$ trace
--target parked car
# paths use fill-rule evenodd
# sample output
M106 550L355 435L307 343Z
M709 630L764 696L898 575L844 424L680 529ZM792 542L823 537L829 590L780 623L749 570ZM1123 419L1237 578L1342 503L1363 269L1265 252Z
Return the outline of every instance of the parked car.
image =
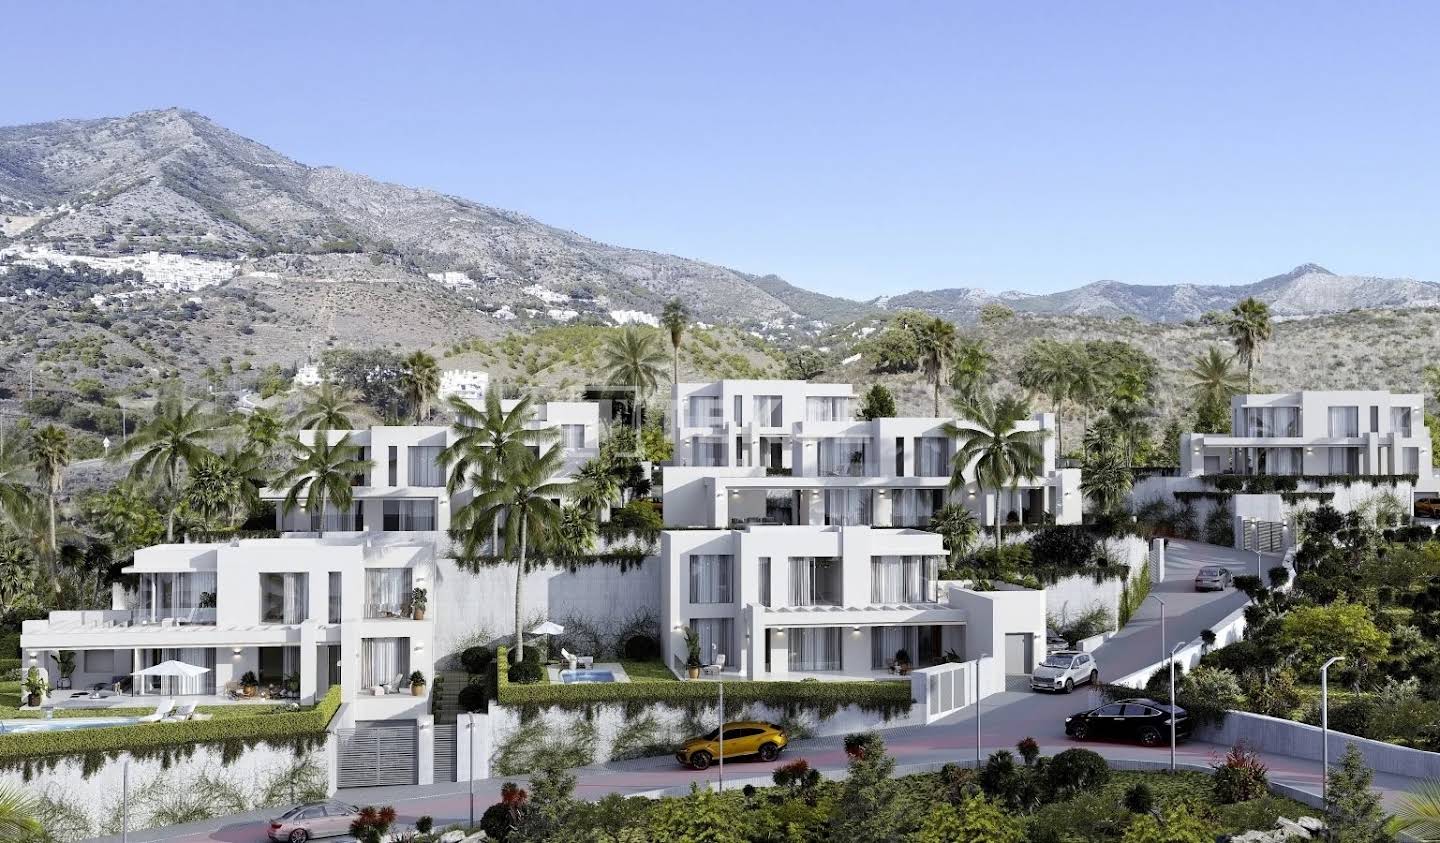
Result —
M1199 570L1195 578L1195 591L1201 591L1224 590L1232 586L1233 582L1232 574L1227 568L1215 566L1206 566Z
M1053 629L1047 629L1046 636L1047 652L1052 652L1069 649L1071 645L1068 640Z
M1033 670L1030 683L1033 690L1071 692L1077 684L1096 683L1099 677L1097 664L1089 653L1067 649L1051 653Z
M773 724L760 721L739 721L724 724L724 759L755 756L766 762L775 759L788 743L788 737L784 730ZM697 770L705 770L720 757L720 730L716 729L702 736L688 739L675 754L679 762Z
M351 824L359 815L359 807L350 804L332 800L300 804L269 822L268 838L277 843L303 843L312 838L348 835Z
M1137 698L1112 702L1095 709L1077 713L1065 719L1065 730L1067 735L1079 740L1095 739L1125 741L1134 741L1146 746L1156 746L1168 742L1173 717L1177 741L1187 739L1191 733L1191 722L1185 709L1146 698Z

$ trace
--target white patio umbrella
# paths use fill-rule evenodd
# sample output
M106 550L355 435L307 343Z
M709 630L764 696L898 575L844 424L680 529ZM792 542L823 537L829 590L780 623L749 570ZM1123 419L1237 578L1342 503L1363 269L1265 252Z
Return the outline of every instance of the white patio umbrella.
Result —
M132 672L132 676L145 677L149 676L187 680L197 678L211 671L207 668L190 664L175 660L168 660L146 668ZM175 693L173 685L169 693Z
M544 655L549 656L549 647L548 636L564 634L564 626L549 621L545 621L530 630L532 635L542 635L547 636L546 649Z

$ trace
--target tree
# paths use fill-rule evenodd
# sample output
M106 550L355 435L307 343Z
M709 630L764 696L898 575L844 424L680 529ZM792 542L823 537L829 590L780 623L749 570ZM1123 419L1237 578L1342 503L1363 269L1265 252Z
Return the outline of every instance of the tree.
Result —
M1019 843L1024 839L1025 825L1023 820L1006 812L987 800L976 796L967 796L956 806L945 801L931 807L919 830L909 838L916 843Z
M1385 829L1387 821L1382 809L1380 795L1372 790L1373 774L1358 748L1351 742L1346 748L1338 766L1329 772L1325 808L1325 817L1330 839L1352 843L1375 843L1392 839Z
M1365 605L1341 600L1325 606L1300 606L1292 609L1281 618L1278 642L1280 646L1293 652L1297 668L1308 673L1318 670L1321 663L1330 656L1341 655L1346 657L1349 666L1362 669L1383 659L1389 651L1390 636L1376 626L1370 611Z
M949 553L949 565L955 567L969 550L980 530L979 525L974 515L962 503L949 503L933 514L929 529L942 536L945 546Z
M678 384L678 358L684 335L689 323L689 311L678 298L667 302L660 318L660 323L668 332L672 347L673 354L672 363L672 384Z
M45 839L47 831L37 818L38 804L19 787L11 784L0 785L0 843L21 843L34 840Z
M231 424L229 419L207 410L198 402L187 405L177 394L162 399L156 406L153 418L137 429L120 451L121 456L138 455L130 470L130 478L137 480L147 480L160 486L169 496L166 536L167 542L174 542L176 513L182 493L184 476L193 466L213 455L210 446Z
M1048 430L1018 430L1018 423L1030 414L1023 402L1008 398L995 399L987 397L961 409L970 416L962 423L947 422L944 427L945 434L956 442L957 450L952 460L952 471L949 487L952 492L965 487L967 471L972 472L976 483L983 493L986 489L995 491L995 537L997 552L1001 545L1002 511L1000 493L1004 487L1041 473L1044 463L1043 446Z
M245 447L263 458L269 455L284 439L284 423L275 411L262 407L255 410L245 417L244 425Z
M1111 445L1095 452L1087 451L1083 467L1081 486L1082 493L1095 504L1100 513L1114 515L1122 510L1127 496L1133 484L1133 474L1116 448Z
M619 500L621 496L621 475L610 452L603 452L580 466L575 475L570 494L579 510L592 519L598 519L607 508Z
M571 505L561 507L559 519L546 549L561 558L574 559L593 553L598 532L597 525L593 517L579 506Z
M508 410L504 409L497 390L486 392L483 406L479 411L459 396L451 396L448 403L456 418L451 428L455 440L441 451L438 460L448 467L447 492L453 496L466 486L494 486L509 467L523 458L529 449L553 441L560 435L556 428L534 429L529 427L533 414L531 396L523 397ZM499 520L491 524L471 524L471 529L479 530L480 539L487 530L491 537L490 554L499 555Z
M230 447L222 454L205 457L191 467L184 497L185 503L208 521L220 520L225 529L235 529L260 508L259 490L268 484L261 457L253 451Z
M1075 351L1073 346L1047 339L1040 339L1031 344L1025 352L1017 377L1020 384L1033 395L1043 395L1050 399L1057 412L1057 451L1063 454L1063 417L1065 406L1071 395L1071 388L1076 368Z
M276 485L287 489L282 505L282 512L289 513L298 506L307 513L319 519L319 535L323 538L325 512L327 504L341 512L348 510L353 502L352 478L373 466L373 462L362 458L360 448L351 444L348 432L332 445L325 431L316 433L313 445L292 438L291 445L295 455L292 467L278 479Z
M15 528L24 520L32 504L32 497L30 488L31 472L30 466L25 463L18 449L13 445L0 441L0 525L8 524Z
M1394 830L1408 832L1411 839L1426 840L1440 839L1440 781L1428 780L1422 782L1416 790L1401 796L1395 815Z
M862 396L858 415L861 420L869 421L880 418L894 418L897 413L896 403L890 390L882 384L877 383L868 388Z
M51 424L33 434L31 445L34 470L45 485L48 508L48 547L50 555L58 554L57 529L57 504L63 485L64 472L72 458L72 446L66 431Z
M352 390L325 381L305 392L300 410L290 420L291 427L304 430L353 430L357 423L369 419L369 413Z
M501 522L504 533L504 546L516 562L515 614L515 645L512 651L514 661L519 664L524 658L522 602L524 578L527 571L527 553L531 542L543 547L560 522L560 507L553 501L565 492L565 484L555 481L563 468L563 447L553 445L537 456L527 449L519 452L515 460L507 464L493 477L478 477L475 496L454 514L451 533L460 545L456 560L473 567L481 562L479 547L490 526Z
M788 352L785 356L785 375L788 379L808 381L822 374L826 368L825 358L813 348L803 347Z
M1197 417L1197 432L1227 432L1229 428L1230 399L1241 390L1245 383L1232 366L1233 357L1225 357L1217 347L1211 345L1206 352L1198 355L1193 359L1191 368L1186 371L1187 387L1195 393L1195 410Z
M986 349L983 341L976 337L962 337L957 340L951 366L950 384L957 394L957 400L968 403L977 399L993 378L991 370L995 359Z
M953 359L956 349L956 330L954 324L940 317L935 317L921 324L918 332L922 371L933 387L933 416L939 416L939 392L945 368Z
M1270 339L1273 331L1268 305L1252 297L1247 297L1232 308L1227 330L1234 344L1237 356L1245 360L1247 392L1254 392L1254 365L1259 360L1261 344Z
M645 840L693 843L743 843L747 840L745 816L740 803L721 794L699 789L693 782L691 793L684 797L659 800L647 815Z
M408 405L414 414L415 423L420 424L429 418L432 404L439 391L440 375L439 365L434 357L423 351L418 350L405 358L401 381Z
M609 336L603 348L601 365L605 376L611 384L625 386L633 390L631 420L633 426L638 432L641 422L641 410L648 395L657 388L659 376L663 371L663 354L660 350L655 333L627 325L620 333Z
M833 839L869 843L883 843L895 839L902 806L896 796L898 787L893 778L896 761L886 752L883 740L876 732L846 735L845 748L849 758L847 777L840 786L834 818Z

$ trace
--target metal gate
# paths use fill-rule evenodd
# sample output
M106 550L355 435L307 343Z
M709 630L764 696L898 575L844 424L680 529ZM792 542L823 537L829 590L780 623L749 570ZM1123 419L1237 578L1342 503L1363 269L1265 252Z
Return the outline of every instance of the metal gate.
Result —
M1251 520L1247 519L1244 524L1244 550L1277 553L1284 551L1284 525L1280 522Z
M345 788L391 785L413 785L418 783L418 762L417 729L412 721L404 724L388 723L357 724L356 728L338 730L338 787Z
M433 728L433 753L434 779L436 783L456 781L457 753L457 726L453 724L436 724Z
M1018 691L1029 690L1030 675L1033 668L1033 633L1007 633L1005 637L1005 647L1004 660L1007 691Z

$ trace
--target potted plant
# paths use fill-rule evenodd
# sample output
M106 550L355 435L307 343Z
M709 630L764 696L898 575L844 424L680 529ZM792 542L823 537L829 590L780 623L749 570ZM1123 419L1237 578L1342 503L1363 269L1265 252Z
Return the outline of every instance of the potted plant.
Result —
M31 666L27 672L23 687L27 694L27 705L33 708L41 705L44 696L49 690L48 683L37 667Z
M411 599L411 603L414 620L424 620L428 599L427 589L418 587L413 589Z
M413 696L424 696L426 688L426 677L421 671L417 670L412 673L410 677L410 683Z
M894 659L897 671L902 675L906 675L911 671L912 665L910 655L906 649L902 648L895 653Z
M700 638L698 633L694 628L686 627L684 631L685 641L688 653L686 664L689 679L698 679L703 665L700 653Z
M300 689L300 675L297 673L285 675L282 679L282 683L288 695L298 697Z
M76 669L76 653L72 651L60 651L56 653L52 653L50 657L56 664L61 678L56 686L61 689L67 689L71 687L71 677Z
M253 697L259 684L258 679L253 671L246 671L242 676L240 683L244 696L249 697Z

